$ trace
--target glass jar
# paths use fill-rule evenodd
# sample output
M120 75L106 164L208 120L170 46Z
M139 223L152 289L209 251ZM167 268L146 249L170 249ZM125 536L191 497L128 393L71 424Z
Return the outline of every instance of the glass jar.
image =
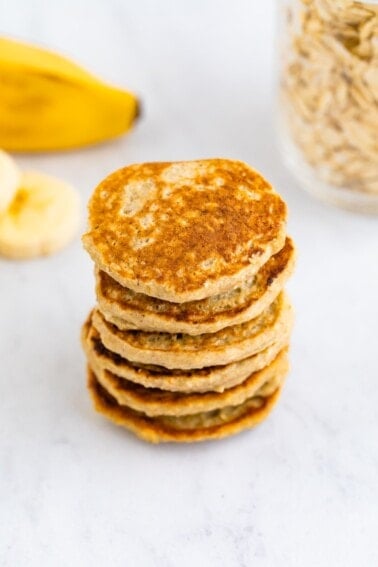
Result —
M370 0L366 2L346 0L280 0L280 67L278 119L280 146L285 163L304 187L322 199L350 209L371 213L378 213L378 0Z

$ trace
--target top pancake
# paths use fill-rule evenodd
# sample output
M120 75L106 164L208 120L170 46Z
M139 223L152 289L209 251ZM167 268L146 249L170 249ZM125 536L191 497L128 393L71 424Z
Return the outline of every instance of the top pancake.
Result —
M141 293L178 303L200 299L229 290L257 272L266 261L283 247L285 239L286 206L267 181L259 174L242 162L222 159L211 159L188 162L137 164L118 170L105 179L96 189L89 203L89 228L83 239L84 246L100 269L106 272L122 285Z

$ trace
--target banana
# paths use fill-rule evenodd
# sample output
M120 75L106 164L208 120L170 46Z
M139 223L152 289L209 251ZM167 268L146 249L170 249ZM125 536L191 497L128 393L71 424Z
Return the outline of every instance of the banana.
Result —
M21 173L11 156L0 150L0 214L7 209L15 194L19 185Z
M64 247L74 236L78 228L80 204L77 192L68 184L56 178L38 172L30 171L22 174L19 188L13 200L6 211L0 215L0 255L13 259L23 259L50 254Z
M121 135L131 127L139 113L139 102L134 94L108 85L75 64L57 54L31 45L0 37L0 146L10 151L37 151L67 149L93 144Z

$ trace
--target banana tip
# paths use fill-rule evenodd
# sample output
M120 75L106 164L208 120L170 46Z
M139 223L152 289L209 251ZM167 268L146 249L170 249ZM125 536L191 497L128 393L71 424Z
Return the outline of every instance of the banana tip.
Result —
M136 98L135 113L134 119L136 120L139 120L143 115L143 106L139 98L137 100Z

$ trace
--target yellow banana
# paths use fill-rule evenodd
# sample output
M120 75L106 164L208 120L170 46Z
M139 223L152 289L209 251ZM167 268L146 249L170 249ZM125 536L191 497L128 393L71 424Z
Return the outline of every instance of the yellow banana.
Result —
M21 173L12 157L5 152L0 150L0 214L7 209L10 203L13 199L20 183Z
M138 115L139 109L138 100L134 94L108 85L68 60L54 53L26 44L0 37L0 147L13 151L36 151L66 149L97 143L120 135L129 129Z
M21 175L20 184L14 198L5 212L0 215L0 255L12 259L23 259L50 254L63 248L74 236L79 226L80 210L80 200L76 191L68 184L51 176L29 170Z

